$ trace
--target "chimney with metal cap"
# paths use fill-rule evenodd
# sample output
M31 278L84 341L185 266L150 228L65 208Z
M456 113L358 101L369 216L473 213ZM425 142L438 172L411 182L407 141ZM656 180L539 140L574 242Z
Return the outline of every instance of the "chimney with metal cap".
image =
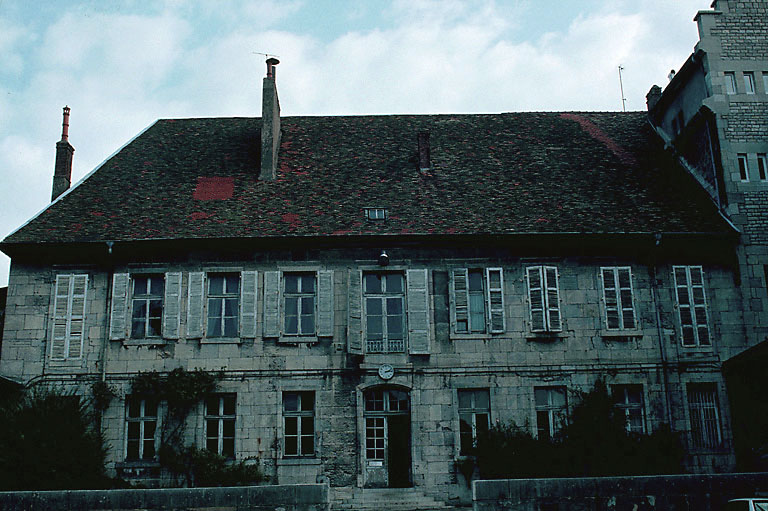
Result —
M63 109L63 120L61 140L56 145L56 151L55 170L53 180L51 202L68 190L71 184L72 162L73 158L74 148L68 141L68 135L70 111L70 107L66 106Z
M280 62L275 58L268 58L266 62L267 66L267 75L263 80L262 120L261 139L261 167L259 179L271 181L276 178L277 161L281 134L280 129L280 109L275 80L276 72L275 66Z

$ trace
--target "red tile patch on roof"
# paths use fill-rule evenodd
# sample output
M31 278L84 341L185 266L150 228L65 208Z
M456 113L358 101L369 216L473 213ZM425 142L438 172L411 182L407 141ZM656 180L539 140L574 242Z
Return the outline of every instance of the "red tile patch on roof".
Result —
M562 113L559 117L574 121L581 125L582 129L594 138L602 143L622 161L626 165L637 165L637 162L633 155L620 146L591 121L581 116L569 113Z
M234 177L198 177L197 185L193 194L194 200L225 200L233 197L234 187Z

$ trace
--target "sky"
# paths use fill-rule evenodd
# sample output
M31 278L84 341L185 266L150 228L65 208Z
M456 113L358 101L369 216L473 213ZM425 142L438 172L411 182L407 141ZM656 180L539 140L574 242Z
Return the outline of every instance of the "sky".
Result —
M45 208L50 201L56 142L61 138L62 106L71 107L69 141L75 148L72 176L74 185L157 119L199 117L258 117L261 113L261 83L266 69L263 52L279 56L277 80L282 116L420 113L492 113L516 111L621 111L622 105L618 69L621 65L626 110L645 110L645 95L653 84L665 85L670 69L679 69L697 42L696 11L710 9L711 0L152 0L67 0L0 0L0 240ZM8 285L9 259L0 253L0 287Z

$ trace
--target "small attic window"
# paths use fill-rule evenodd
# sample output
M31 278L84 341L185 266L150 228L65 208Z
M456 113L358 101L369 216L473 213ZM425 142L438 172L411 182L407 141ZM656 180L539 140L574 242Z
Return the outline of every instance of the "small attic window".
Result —
M387 219L388 215L388 210L385 208L365 208L365 215L367 220L374 221L383 221Z

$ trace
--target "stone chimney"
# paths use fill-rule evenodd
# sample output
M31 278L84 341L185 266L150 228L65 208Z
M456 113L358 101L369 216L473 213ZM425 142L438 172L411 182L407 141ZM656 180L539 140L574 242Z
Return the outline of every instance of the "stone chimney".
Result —
M653 85L649 91L646 96L647 103L647 107L649 112L653 110L660 99L662 95L662 89L657 85Z
M68 190L71 184L72 162L73 158L74 148L68 141L68 135L70 111L70 107L66 106L63 109L63 122L61 139L56 145L56 149L55 170L53 180L51 202Z
M418 146L419 170L422 172L426 172L431 170L430 136L429 132L419 132L417 136Z
M280 61L272 57L266 60L267 68L267 75L263 80L262 120L261 139L261 167L259 179L270 181L276 178L277 163L280 140L280 108L275 79L276 71L275 67Z

